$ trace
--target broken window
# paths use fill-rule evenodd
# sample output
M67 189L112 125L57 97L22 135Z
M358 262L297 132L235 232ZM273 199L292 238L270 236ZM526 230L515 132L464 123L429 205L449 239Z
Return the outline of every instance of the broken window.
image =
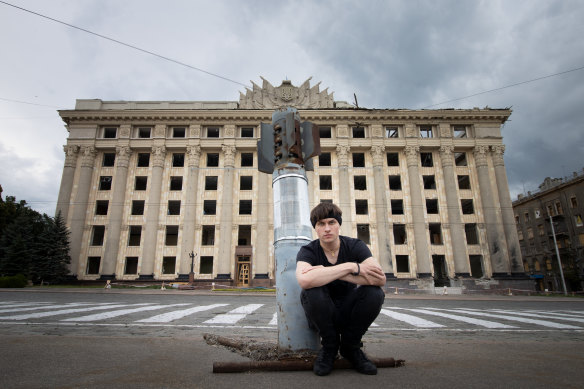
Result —
M213 272L213 257L211 256L201 256L200 261L199 273L202 274L212 274Z
M117 128L115 127L105 127L103 130L103 138L116 138L117 136Z
M359 176L354 176L354 189L357 190L367 190L366 180L366 176L362 175L357 175Z
M253 188L253 176L240 176L240 190L252 190Z
M355 204L356 214L359 215L367 215L368 213L368 201L366 200L355 200Z
M133 225L129 227L128 246L140 246L141 240L141 238L142 226Z
M320 203L333 203L332 199L322 199L321 198Z
M99 190L111 190L112 180L112 176L100 176L99 186Z
M357 126L352 128L352 137L355 138L365 138L365 128L360 126Z
M136 176L135 179L135 184L134 189L137 191L143 191L147 189L147 176Z
M106 226L100 225L94 225L93 228L91 244L93 246L102 246L104 241L105 227Z
M477 226L475 223L468 223L470 224L465 224L465 230L466 240L467 244L471 245L475 245L479 244L479 239L478 235Z
M420 130L419 128L421 138L431 138L433 137L433 133L432 128L431 126L420 126Z
M253 165L253 153L242 153L241 156L241 166L244 167L252 167Z
M318 126L320 137L321 138L332 138L332 130L330 126Z
M219 154L217 153L208 153L207 156L207 167L218 167L219 165Z
M203 205L203 215L215 215L216 213L216 200L204 200Z
M165 274L174 274L176 271L176 257L172 256L165 256L164 258L163 256L162 269L162 273Z
M134 275L138 273L138 257L126 257L125 267L124 272L124 274L133 275L134 273Z
M387 126L389 127L385 127L385 133L387 138L398 138L399 136L399 134L398 127L392 126Z
M441 227L440 223L430 223L429 226L430 240L431 244L435 245L439 245L443 244L442 239Z
M218 176L206 176L205 179L205 190L217 190L218 178Z
M319 176L320 190L332 190L332 176L328 175L321 175Z
M399 273L409 273L409 259L408 255L396 255L396 271Z
M433 175L424 175L423 178L423 186L425 190L432 190L436 189L436 183L435 176Z
M104 153L103 156L102 166L105 167L113 167L115 163L115 158L116 154L114 153Z
M181 200L169 200L168 202L168 206L167 215L180 215Z
M145 202L144 200L132 200L131 215L142 215L144 214Z
M185 138L186 132L186 128L184 127L173 127L172 130L172 137L175 138Z
M399 166L399 154L397 153L387 153L387 165L390 167L394 167Z
M137 130L137 138L150 138L151 136L151 128L149 127L139 127Z
M321 153L319 157L319 166L331 166L331 153Z
M361 240L365 243L370 245L370 237L369 224L357 224L357 238Z
M137 163L137 167L147 167L149 166L150 154L148 153L138 153Z
M403 201L402 199L394 199L396 200L391 200L391 208L392 214L397 215L402 215L404 214Z
M530 217L529 212L525 212L524 215L524 219L526 223L529 223L530 221Z
M254 128L252 127L242 127L240 130L240 134L242 138L244 137L249 138L253 138L254 136Z
M172 166L175 167L184 167L185 158L185 154L183 153L173 153L172 160Z
M365 157L364 153L353 153L352 155L353 163L353 167L365 167Z
M454 134L454 138L467 138L467 128L464 126L454 126L453 130Z
M100 263L101 261L101 257L91 256L93 257L88 257L86 272L86 274L90 275L99 274Z
M456 152L454 153L455 161L455 165L458 166L467 166L467 164L466 153L462 152Z
M181 176L171 176L170 179L170 190L173 191L178 191L182 190L183 181L183 177Z
M431 167L433 166L433 162L432 153L420 153L421 161L421 166L424 167Z
M109 203L109 200L97 200L96 202L96 206L95 215L107 215Z
M576 197L574 196L570 198L571 209L572 208L577 208L578 206L578 202Z
M202 242L201 244L205 246L210 246L214 245L215 230L215 226L213 225L203 225L202 228Z
M407 237L406 226L403 224L394 224L393 227L394 242L396 245L400 245L407 244Z
M401 181L401 177L398 175L390 175L389 178L389 186L390 190L395 190L397 191L402 190Z
M242 215L251 215L252 213L252 200L240 200L239 203L239 214Z
M238 245L241 246L251 246L251 226L249 225L239 225L238 234Z
M220 128L218 127L207 127L207 137L210 138L219 138L220 134Z
M167 225L166 228L165 245L168 246L177 246L178 242L178 240L179 226L175 225Z
M458 185L460 190L467 190L471 189L470 181L470 177L467 175L459 175L457 176L458 180Z
M426 199L426 206L427 214L438 214L439 212L439 208L438 199Z
M481 278L483 275L482 256L480 255L470 255L469 258L470 265L471 271L471 276L474 278Z
M462 199L461 201L461 205L462 213L465 214L474 214L474 210L473 201L472 199Z

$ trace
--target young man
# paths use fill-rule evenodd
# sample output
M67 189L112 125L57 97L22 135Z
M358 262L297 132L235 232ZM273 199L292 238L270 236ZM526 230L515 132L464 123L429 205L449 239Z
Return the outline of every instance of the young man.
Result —
M318 238L300 249L297 255L297 264L296 277L302 289L301 302L311 326L319 332L322 347L314 363L314 373L321 376L329 374L332 370L338 351L346 359L350 361L356 370L364 374L377 374L377 368L365 355L361 349L361 339L380 312L385 296L381 286L385 285L386 277L379 264L363 241L339 235L342 219L342 212L339 207L331 203L320 203L311 211L310 219Z

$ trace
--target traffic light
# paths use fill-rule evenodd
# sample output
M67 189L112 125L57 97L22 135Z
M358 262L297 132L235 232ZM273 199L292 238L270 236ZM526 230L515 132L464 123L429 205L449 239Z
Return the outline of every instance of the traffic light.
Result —
M274 170L274 146L273 125L269 124L261 123L261 129L260 138L257 143L258 157L258 167L259 171L270 174L272 174Z
M320 136L318 126L310 122L303 122L300 127L301 158L304 162L305 170L310 171L314 170L313 167L312 158L321 154L320 140Z

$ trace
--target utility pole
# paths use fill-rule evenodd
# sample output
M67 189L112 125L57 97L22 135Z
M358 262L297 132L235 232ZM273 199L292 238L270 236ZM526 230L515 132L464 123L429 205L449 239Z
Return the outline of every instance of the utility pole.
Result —
M553 220L551 212L549 212L550 224L551 226L554 243L557 259L558 261L561 278L564 293L567 297L567 292L563 271L562 264L559 252L555 231ZM554 204L554 208L557 214L557 209Z
M309 217L308 184L305 171L314 169L311 158L320 154L320 139L317 127L309 122L300 123L300 117L296 109L288 107L274 112L272 116L272 124L261 124L261 138L258 142L258 167L261 172L272 174L274 214L274 251L276 266L276 276L278 331L278 347L284 350L317 350L319 337L316 332L310 329L300 300L301 289L296 279L296 256L300 248L312 240L312 229Z

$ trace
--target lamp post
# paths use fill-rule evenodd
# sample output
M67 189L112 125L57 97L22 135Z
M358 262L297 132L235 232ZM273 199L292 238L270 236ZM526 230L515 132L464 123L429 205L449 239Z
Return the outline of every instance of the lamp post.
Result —
M191 270L189 274L189 284L191 284L191 286L194 282L194 260L197 254L194 253L194 251L190 251L192 252L188 255L191 259Z

